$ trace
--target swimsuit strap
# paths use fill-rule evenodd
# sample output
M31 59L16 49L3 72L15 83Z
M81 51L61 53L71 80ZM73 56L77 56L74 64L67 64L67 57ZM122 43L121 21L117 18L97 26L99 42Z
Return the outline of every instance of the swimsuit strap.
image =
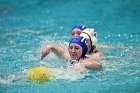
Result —
M70 64L74 64L79 62L79 60L70 60Z
M84 58L81 58L77 60L71 60L69 61L71 65L75 65L73 64L80 62L80 59L84 59L89 57L85 56Z

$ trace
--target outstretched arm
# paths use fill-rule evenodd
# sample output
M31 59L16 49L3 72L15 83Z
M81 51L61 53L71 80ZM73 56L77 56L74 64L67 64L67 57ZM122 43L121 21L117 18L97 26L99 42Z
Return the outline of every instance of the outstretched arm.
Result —
M46 47L42 48L42 53L41 51L42 57L41 55L41 60L51 52L55 53L58 57L63 57L67 59L70 59L70 55L69 54L66 50L60 47L56 47L52 45L47 45Z

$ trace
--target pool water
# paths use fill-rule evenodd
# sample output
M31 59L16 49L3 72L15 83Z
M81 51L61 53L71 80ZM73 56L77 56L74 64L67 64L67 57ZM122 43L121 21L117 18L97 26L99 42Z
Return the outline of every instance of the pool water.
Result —
M140 33L140 13L139 9L140 5L139 0L74 0L17 0L0 0L0 66L0 93L140 93ZM43 61L40 60L41 54L40 52L42 47L46 44L52 44L56 46L62 46L66 48L69 41L70 32L72 27L78 24L83 24L88 27L92 27L96 29L98 36L98 44L106 44L109 46L99 46L98 49L103 52L106 56L105 58L97 58L95 59L102 63L103 68L100 70L87 71L86 76L83 78L74 80L74 79L67 80L63 79L58 79L43 83L29 82L24 76L23 72L30 68L38 66L45 65L52 67L59 68L65 64L64 60L58 58L53 54L48 55Z

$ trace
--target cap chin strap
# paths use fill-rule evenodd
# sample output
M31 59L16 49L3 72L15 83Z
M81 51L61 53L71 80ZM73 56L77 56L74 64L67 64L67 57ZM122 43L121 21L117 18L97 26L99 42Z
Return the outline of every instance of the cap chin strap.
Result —
M90 41L91 45L91 50L88 52L91 53L93 49L93 47L90 35L88 33L84 32L81 33L84 33L89 36Z

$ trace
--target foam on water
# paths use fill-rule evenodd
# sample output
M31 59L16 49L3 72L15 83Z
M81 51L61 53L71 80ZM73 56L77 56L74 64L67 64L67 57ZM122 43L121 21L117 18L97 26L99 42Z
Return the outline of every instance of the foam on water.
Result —
M1 0L0 15L0 62L1 66L0 71L0 93L47 93L57 93L55 92L64 93L140 93L140 83L140 47L140 30L140 15L139 6L138 0L89 0L77 1L73 0L67 1L61 0L57 1L51 0L47 1L43 0L27 1L21 1L14 0L10 1L6 0ZM22 72L25 69L31 68L43 65L49 66L53 68L62 68L65 64L66 60L59 59L52 53L46 57L43 61L40 61L40 51L43 46L47 44L52 44L56 46L60 46L67 49L67 43L70 39L69 38L72 27L78 24L83 24L89 27L94 27L98 35L99 44L100 45L96 47L107 56L100 59L101 58L92 57L102 63L103 68L100 70L90 70L85 73L85 77L81 78L77 76L71 80L58 79L42 84L38 84L31 82L26 81L26 79L22 79ZM71 75L67 75L65 72L67 78L70 78ZM64 76L63 75L60 77L65 78ZM73 72L70 73L73 74ZM74 80L74 82L71 81Z

